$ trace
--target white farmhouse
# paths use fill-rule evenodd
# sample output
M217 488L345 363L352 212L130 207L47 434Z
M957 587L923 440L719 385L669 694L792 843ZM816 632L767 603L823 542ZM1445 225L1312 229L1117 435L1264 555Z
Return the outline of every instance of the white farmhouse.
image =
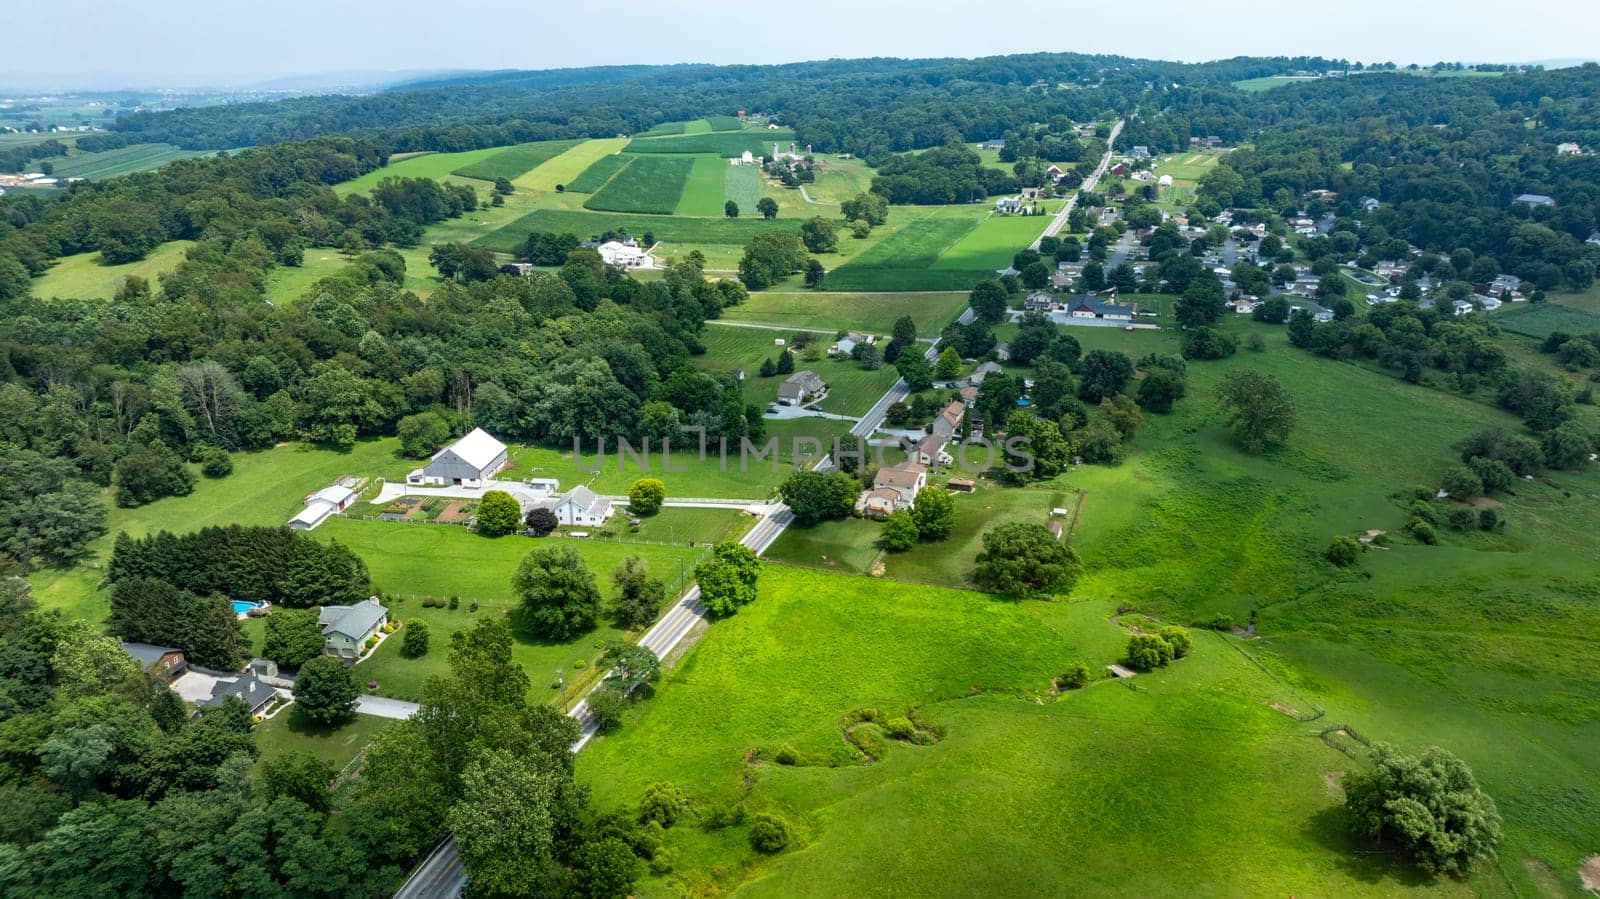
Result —
M602 526L612 513L611 501L600 496L587 487L579 485L557 499L541 504L551 509L562 526Z

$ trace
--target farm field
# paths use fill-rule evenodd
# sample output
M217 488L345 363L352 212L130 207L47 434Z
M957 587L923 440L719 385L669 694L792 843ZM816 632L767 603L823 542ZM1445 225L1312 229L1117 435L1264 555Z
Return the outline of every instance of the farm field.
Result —
M974 204L967 206L924 207L891 207L888 227L875 230L889 232L844 263L831 268L824 283L825 291L870 292L905 290L964 290L994 271L933 270L940 255L959 242L978 226L989 212L985 207ZM842 237L841 248L854 242Z
M816 181L806 186L806 194L817 204L836 206L870 189L873 172L862 160L819 156L816 163ZM785 191L784 194L792 194L799 200L798 191ZM891 220L895 214L891 210ZM807 206L800 200L800 205Z
M853 330L889 334L896 319L910 315L917 327L919 337L933 337L967 306L967 294L960 292L908 292L866 293L761 291L753 293L745 303L724 309L721 319L731 322L757 323L832 333L838 330Z
M464 166L453 171L454 175L481 180L493 181L497 178L515 179L583 142L582 140L557 140L526 143L505 148L485 159Z
M724 203L727 198L728 172L744 167L730 166L726 160L713 156L699 156L693 158L693 164L683 185L682 193L673 211L674 215L687 216L714 217L724 215ZM753 201L748 207L741 206L749 214L755 214ZM647 162L656 162L655 157L640 157Z
M585 208L602 211L670 215L676 210L696 163L696 159L671 156L649 156L639 158L618 173L584 203Z
M566 186L569 192L584 193L592 193L598 190L615 175L634 161L636 157L620 154L612 154L601 157L589 166Z
M1195 653L1167 670L1141 678L1137 692L1106 682L1056 699L1048 694L1049 678L1075 657L1097 667L1118 657L1126 638L1104 603L1001 603L980 595L767 566L756 602L711 632L615 736L600 737L578 759L578 770L604 808L633 808L647 784L668 779L686 791L700 815L734 806L780 813L798 828L797 846L777 856L759 857L746 846L742 825L716 831L682 823L667 833L678 860L674 873L640 883L641 896L672 895L688 886L736 888L754 895L878 895L901 891L983 895L1060 895L1126 888L1142 896L1175 892L1182 883L1206 882L1224 892L1289 894L1313 886L1343 895L1384 894L1397 888L1381 861L1334 862L1328 848L1349 849L1330 819L1337 798L1322 779L1350 762L1268 703L1293 704L1294 694L1248 663L1223 637L1199 633ZM874 763L841 740L841 718L866 706L936 726L943 738L924 747L883 739ZM1066 858L1036 851L1072 832L1074 851ZM1157 812L1174 806L1212 810L1204 819ZM800 760L791 767L769 761L786 745Z
M414 178L418 177L445 180L457 170L480 163L506 150L506 147L493 147L453 153L424 152L391 157L389 164L356 178L334 186L334 190L340 197L358 193L368 193L385 178Z
M174 268L183 261L185 251L195 242L186 240L169 242L160 246L144 259L134 262L109 266L99 263L99 253L85 253L61 257L41 276L33 281L32 295L42 298L85 299L111 299L125 278L131 276L143 277L156 287L158 276Z
M611 138L582 141L512 180L518 192L507 198L507 207L516 211L532 201L547 202L553 200L556 186L565 186L598 160L618 153L627 143L626 139Z
M940 254L931 267L935 270L984 271L991 273L1008 266L1017 252L1028 247L1043 231L1050 218L1042 216L999 216L991 215L957 242Z
M640 137L632 141L628 146L629 153L650 154L713 154L723 157L739 156L747 150L755 154L770 153L773 141L787 145L795 139L794 133L787 129L769 131L764 129L727 132L693 133L671 136Z
M773 339L783 334L766 330L710 326L702 338L707 350L706 354L695 358L696 367L720 371L743 369L746 374L744 395L747 402L763 406L776 401L778 384L787 376L760 377L758 373L762 361L777 354ZM887 365L876 371L866 371L858 362L848 359L838 360L824 356L812 362L802 354L795 359L795 370L814 370L829 387L827 397L819 403L824 412L858 416L865 413L899 378L895 368ZM831 332L818 334L816 345L822 351L833 343Z
M757 207L763 193L763 182L760 166L740 166L722 165L725 200L731 200L737 204L742 215L759 215Z
M211 154L185 150L169 144L133 144L126 147L94 153L80 153L75 150L70 156L50 160L52 164L52 174L59 178L83 178L89 180L98 180L136 172L152 170L179 159Z
M315 536L347 545L367 562L376 587L391 599L391 617L404 621L427 620L430 631L430 653L419 660L400 655L400 641L387 641L356 669L364 681L378 681L378 694L415 701L427 677L444 673L450 635L482 616L512 615L514 628L516 604L510 580L524 557L537 549L568 546L579 552L595 579L606 604L615 596L609 573L627 557L638 556L675 593L710 543L702 542L696 547L652 543L552 537L540 540L521 536L486 538L458 526L334 519L317 529ZM513 655L528 671L532 684L530 697L540 702L560 697L552 685L561 669L576 677L596 660L605 641L625 636L604 614L597 629L567 642L549 642L521 632ZM422 607L422 597L460 597L457 609ZM710 533L704 522L685 521L687 531ZM710 511L732 525L738 513ZM679 510L664 510L660 517L669 521Z

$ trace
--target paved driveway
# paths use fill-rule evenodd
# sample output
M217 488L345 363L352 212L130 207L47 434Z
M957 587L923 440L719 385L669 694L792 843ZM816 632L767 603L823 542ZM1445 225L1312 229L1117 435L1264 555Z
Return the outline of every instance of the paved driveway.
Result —
M415 714L419 707L416 703L369 695L362 695L357 698L356 713L361 714L398 720L408 719Z

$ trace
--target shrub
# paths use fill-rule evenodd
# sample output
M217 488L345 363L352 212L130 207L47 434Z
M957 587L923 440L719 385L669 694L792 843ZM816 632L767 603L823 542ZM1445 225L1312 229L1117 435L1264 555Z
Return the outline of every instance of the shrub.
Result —
M1516 478L1515 474L1506 463L1498 459L1483 457L1474 457L1467 462L1468 467L1479 479L1485 493L1503 492L1509 488Z
M449 599L448 604L448 608L453 611L459 609L460 599L459 595L452 595Z
M629 490L629 506L636 514L651 515L659 511L666 497L666 488L664 482L655 478L642 478L634 481Z
M408 658L418 658L426 654L429 648L429 626L426 620L413 619L408 622L403 635L401 650L401 654Z
M1331 563L1339 567L1347 567L1355 563L1360 552L1360 543L1347 535L1336 536L1325 551L1324 556Z
M592 692L588 699L588 708L598 731L603 733L613 731L621 722L621 718L628 700L619 689L609 683L603 685Z
M885 521L877 542L882 549L889 552L902 552L913 548L919 540L919 532L911 512L904 510L893 512Z
M1138 670L1147 671L1167 665L1173 659L1173 650L1170 644L1160 636L1148 634L1137 634L1130 637L1127 652L1127 660L1130 666Z
M916 738L916 729L913 723L906 717L902 716L889 719L884 725L884 729L888 736L894 739L910 741Z
M749 834L750 845L757 851L768 854L774 854L786 849L792 839L791 825L782 817L772 813L760 813L756 817Z
M1174 625L1169 625L1162 628L1159 633L1160 638L1166 641L1171 648L1174 659L1181 659L1188 655L1192 647L1192 638L1184 628Z
M1056 680L1057 687L1062 690L1075 690L1080 689L1087 685L1090 679L1090 669L1086 662L1078 660L1070 664L1065 671Z
M520 503L508 493L500 490L491 490L485 493L478 507L476 519L478 532L486 536L495 537L503 536L514 531L522 517Z
M1472 528L1477 520L1477 515L1471 507L1459 506L1452 509L1449 514L1449 524L1453 529L1464 531Z
M1490 508L1485 508L1480 511L1478 517L1478 525L1481 530L1488 531L1492 531L1498 529L1503 523L1502 519L1497 510Z
M1429 545L1437 544L1437 534L1433 525L1429 522L1420 518L1412 518L1406 528L1419 542Z
M798 751L792 746L786 744L778 749L775 753L773 759L775 763L786 766L793 766L799 764L800 758Z
M1208 629L1223 632L1231 632L1234 626L1234 622L1231 616L1225 613L1218 613L1202 625Z
M1431 524L1437 524L1438 520L1437 513L1434 507L1430 502L1418 501L1412 504L1409 511L1412 518L1421 520Z
M529 511L525 519L525 523L529 530L533 532L535 536L543 537L554 531L559 524L559 520L551 509L543 507L537 507Z
M640 804L639 821L644 822L655 822L666 828L670 828L687 809L687 799L679 788L669 782L658 782L647 787Z
M1442 488L1452 498L1462 501L1466 501L1483 494L1485 485L1480 477L1465 465L1458 464L1452 466L1445 474L1441 484Z
M230 454L220 447L207 445L200 448L195 454L196 459L201 465L202 472L206 477L215 479L225 477L232 473L233 467Z

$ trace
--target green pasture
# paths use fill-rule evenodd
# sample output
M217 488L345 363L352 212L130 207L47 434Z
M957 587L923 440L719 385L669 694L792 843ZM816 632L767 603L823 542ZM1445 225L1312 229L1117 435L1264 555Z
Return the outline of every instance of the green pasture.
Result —
M128 276L142 277L158 288L158 276L171 270L184 260L184 253L195 242L182 240L160 245L142 260L116 265L101 265L99 253L83 253L59 258L47 271L33 282L31 292L35 297L73 299L110 299Z
M1505 330L1540 340L1555 332L1579 335L1600 331L1600 313L1571 305L1547 302L1538 304L1517 304L1499 311L1493 315L1494 322Z
M764 359L776 358L779 348L774 345L774 338L786 338L784 333L758 329L712 326L701 338L708 351L694 360L698 367L720 371L742 369L746 374L744 395L747 401L763 406L776 401L778 385L786 376L759 377L758 371ZM895 369L887 365L876 371L867 371L857 362L848 358L836 359L821 355L814 360L806 358L808 352L796 355L795 370L814 370L829 387L828 396L819 404L824 412L858 416L864 413L899 379ZM814 346L822 352L833 343L832 332L819 332Z
M939 257L975 229L988 213L984 207L975 205L926 208L892 207L887 227L875 230L887 232L866 249L828 273L824 288L831 291L864 292L908 290L965 290L984 277L992 276L993 271L934 269ZM851 244L851 237L842 237L841 246Z
M940 254L930 267L935 270L976 271L992 272L1009 266L1016 253L1028 247L1043 231L1050 218L1042 216L1006 216L990 215L954 244Z

